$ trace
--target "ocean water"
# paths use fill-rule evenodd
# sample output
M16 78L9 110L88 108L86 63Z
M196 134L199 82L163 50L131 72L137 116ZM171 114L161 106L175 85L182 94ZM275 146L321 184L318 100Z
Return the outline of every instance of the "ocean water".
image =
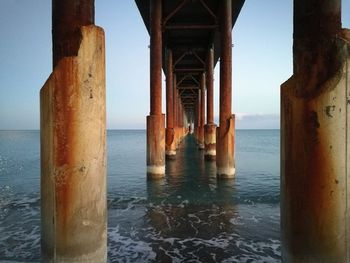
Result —
M279 130L237 130L236 135L236 178L232 180L216 180L215 163L205 162L202 151L197 150L193 136L187 136L181 145L176 160L167 162L166 177L162 180L152 181L146 180L145 147L145 131L115 130L107 132L108 150L108 262L279 262L281 251L280 237L279 186ZM40 262L40 136L38 131L0 131L0 262Z

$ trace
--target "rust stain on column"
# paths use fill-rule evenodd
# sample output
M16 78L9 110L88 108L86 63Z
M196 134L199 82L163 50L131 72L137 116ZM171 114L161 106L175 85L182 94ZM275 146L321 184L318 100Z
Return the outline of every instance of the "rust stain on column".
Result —
M165 173L165 116L161 113L162 99L162 84L161 80L162 60L162 32L161 28L162 10L162 0L150 0L150 24L151 22L150 45L150 114L147 118L147 174L149 178L156 178L163 177Z
M172 51L168 49L167 54L167 68L166 91L166 110L167 108L166 117L167 122L166 135L166 157L169 159L174 159L176 155L176 143L175 139L174 118L174 90L173 67L173 60Z
M64 57L59 60L51 75L40 92L41 126L41 184L42 258L43 262L107 262L107 219L106 196L106 147L105 112L105 66L104 33L101 28L92 25L80 28L80 42L76 56Z
M223 0L221 3L221 19L220 23L221 45L220 68L220 109L219 124L220 126L217 130L217 136L216 149L217 157L217 174L220 179L222 177L227 178L233 178L235 173L234 158L234 119L231 112L232 86L232 32L232 16L231 12L232 8L232 0Z
M206 160L212 161L216 160L216 126L214 123L214 109L213 105L214 99L213 88L214 56L214 51L211 47L208 52L207 63L206 83L207 89L207 123L204 128L205 157Z
M282 85L281 94L281 214L282 236L282 257L284 262L347 262L349 258L349 214L347 205L349 198L348 186L349 178L349 125L349 88L350 42L349 31L341 30L340 17L340 0L324 1L312 1L294 0L294 74L287 82Z

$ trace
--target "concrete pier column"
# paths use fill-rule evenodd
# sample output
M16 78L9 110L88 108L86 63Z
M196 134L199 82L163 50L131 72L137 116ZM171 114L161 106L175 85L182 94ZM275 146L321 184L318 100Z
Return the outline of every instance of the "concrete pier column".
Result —
M195 135L197 144L199 144L200 134L200 130L201 112L201 91L199 88L197 92L196 107L195 105L196 109L195 128Z
M175 89L174 111L175 116L174 120L175 124L175 128L176 146L176 150L178 147L180 142L179 125L179 93L178 89Z
M349 262L350 254L349 229L348 225L350 221L349 201L350 143L349 139L350 123L350 80L349 75L350 55L350 31L341 29L341 0L329 0L316 1L294 0L294 42L293 51L294 73L292 77L282 85L281 94L281 213L282 257L284 262Z
M177 78L176 74L173 74L173 106L174 124L174 137L176 150L178 147L178 110L178 93L177 82Z
M147 118L147 175L151 178L156 178L163 177L165 173L165 117L162 113L162 81L161 77L162 63L162 29L161 25L162 15L162 0L151 0L150 3L150 60L150 114Z
M184 118L183 106L181 101L181 97L179 97L179 131L180 143L182 142L183 138L183 134L184 122L183 118Z
M52 0L53 20L52 28L53 36L53 71L40 92L41 147L41 262L107 262L107 217L106 194L106 140L105 87L105 57L104 34L102 29L93 25L94 21L94 0Z
M199 122L198 143L198 147L200 150L204 150L204 135L205 115L205 73L202 73L201 75L200 86L200 106L199 111L200 109L199 118Z
M172 51L168 49L167 54L167 67L166 90L166 119L167 123L166 134L166 158L170 159L174 159L176 155L176 144L174 124L174 90L173 67L173 60Z
M206 77L207 99L207 122L204 128L205 158L206 160L211 161L216 160L216 126L214 122L214 92L213 87L214 81L213 77L214 71L214 51L211 47L208 52L207 61Z
M220 36L221 53L220 60L220 107L219 126L217 130L216 154L217 174L219 178L233 178L235 174L234 145L235 121L234 117L231 112L232 86L232 18L232 0L223 0L221 3Z

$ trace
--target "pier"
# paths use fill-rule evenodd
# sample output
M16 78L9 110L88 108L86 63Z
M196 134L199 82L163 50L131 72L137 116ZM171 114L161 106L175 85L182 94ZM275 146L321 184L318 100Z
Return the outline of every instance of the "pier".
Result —
M281 211L282 257L284 262L350 262L349 202L350 144L349 136L350 124L350 83L349 76L350 54L350 31L341 27L341 0L294 0L294 21L293 76L281 86ZM106 115L104 30L94 24L94 0L52 0L53 70L40 92L41 128L41 245L43 262L107 262L106 145ZM145 180L161 180L177 158L178 148L187 135L193 134L200 156L216 170L217 180L234 180L236 174L235 157L235 116L232 111L232 30L244 4L244 0L182 0L174 1L152 0L135 0L150 37L150 83L144 86L150 90L150 110L146 119L147 127L147 143ZM219 124L214 124L214 68L220 64ZM162 70L166 77L166 113L162 112Z
M242 7L245 1L177 1L173 2L157 0L153 1L135 1L138 7L150 36L150 114L147 118L147 172L149 177L158 178L165 175L165 155L169 160L176 156L175 146L188 131L188 125L193 126L199 150L204 150L207 161L216 161L218 177L233 178L235 174L234 147L234 130L235 123L231 108L232 100L232 29ZM214 123L213 100L213 69L220 57L220 104L219 127ZM164 136L164 118L161 111L161 73L162 67L166 75L166 131ZM174 118L173 105L179 109ZM181 120L176 123L178 127L173 127L176 118Z

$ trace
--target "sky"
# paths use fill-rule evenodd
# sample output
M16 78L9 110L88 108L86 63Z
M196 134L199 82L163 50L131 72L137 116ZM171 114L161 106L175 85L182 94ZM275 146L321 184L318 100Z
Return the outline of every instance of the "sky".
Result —
M280 94L280 85L292 75L292 0L246 0L233 31L233 94L232 98L233 112L236 113L237 128L279 128ZM0 0L0 129L39 129L39 92L52 70L51 13L51 0ZM95 0L95 24L104 28L106 39L106 69L107 129L144 129L146 117L149 113L149 37L134 0ZM215 69L214 111L217 119L219 94L219 63ZM350 28L350 12L344 12L350 9L350 0L343 0L343 28ZM165 84L163 75L163 98L165 97ZM165 112L165 103L163 99L163 112Z

